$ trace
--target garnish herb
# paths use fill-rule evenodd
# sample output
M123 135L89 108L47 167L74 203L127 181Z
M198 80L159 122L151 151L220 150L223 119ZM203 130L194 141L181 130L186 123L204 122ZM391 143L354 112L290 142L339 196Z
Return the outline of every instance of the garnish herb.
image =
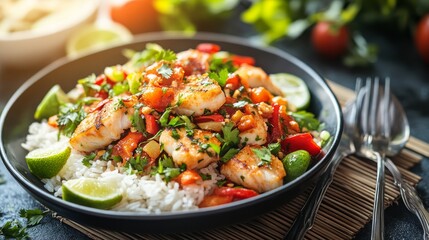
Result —
M44 216L49 212L48 210L44 211L40 210L42 209L35 208L37 209L32 209L24 210L26 209L21 209L19 213L20 213L20 217L26 218L27 220L27 226L34 226L40 223Z
M173 73L173 71L169 65L164 63L157 71L158 73L162 75L162 77L167 79L170 78Z
M267 146L270 151L273 155L277 155L279 152L281 148L281 146L279 142L274 143L268 144L268 146Z
M222 144L220 149L219 154L221 157L221 161L226 162L232 158L235 154L239 152L238 143L239 145L239 131L236 127L234 130L234 125L231 121L222 127L222 137L220 134L216 134L216 137L220 140Z
M82 160L82 164L87 167L91 167L92 165L90 161L93 161L95 159L96 155L96 153L94 152L90 154L85 156Z
M60 108L57 121L59 130L59 136L61 133L68 137L72 137L71 136L81 121L85 118L87 114L85 112L83 108L83 102L79 102L75 104L69 103L60 106Z
M159 122L162 127L166 127L168 126L169 118L171 110L170 108L167 108L161 116L159 120Z
M272 157L271 153L269 149L265 147L263 147L259 149L255 148L252 148L252 150L257 156L261 161L258 165L259 166L267 165L271 163L271 157Z
M152 168L151 175L153 176L157 174L161 174L160 175L165 177L165 181L169 182L170 181L175 178L182 172L186 170L186 164L182 164L179 168L175 167L173 160L169 157L165 155L164 156L164 157L158 161L158 166Z
M153 62L158 61L164 60L170 62L175 60L176 58L176 54L172 51L163 49L160 45L152 43L147 43L146 46L145 50L144 50L140 52L136 52L130 49L128 49L124 51L124 55L130 59L129 63L132 67L139 68L151 65Z
M29 239L29 236L27 232L27 228L21 224L18 220L15 220L11 221L7 221L0 229L0 235L3 235L6 239L10 238L15 239Z
M126 163L124 167L126 168L126 172L129 174L135 174L143 172L145 167L147 166L149 161L148 161L147 157L135 156L137 157L131 157Z
M318 119L316 119L314 114L306 111L300 111L296 112L292 112L291 114L293 118L297 121L302 131L305 127L305 129L310 130L318 130L320 123Z
M210 72L209 75L210 78L216 80L222 88L223 87L224 87L229 76L229 73L227 69L225 68L224 68L218 72Z
M145 134L146 130L145 122L140 114L140 108L143 106L140 104L136 104L138 105L134 106L134 111L131 119L131 123L132 125L137 131Z
M172 129L171 136L176 140L180 139L180 136L176 129Z

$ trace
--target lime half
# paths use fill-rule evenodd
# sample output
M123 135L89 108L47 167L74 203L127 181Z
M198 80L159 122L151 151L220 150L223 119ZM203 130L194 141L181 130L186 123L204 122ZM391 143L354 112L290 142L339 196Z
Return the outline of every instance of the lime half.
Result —
M72 202L77 204L100 209L109 209L122 200L122 196L121 192L110 184L97 179L87 178L82 178L78 179L73 179L66 182L62 185L62 198L66 201Z
M88 25L84 27L79 30L67 41L66 50L68 56L72 58L79 56L79 55L94 51L101 50L116 44L123 43L131 41L133 37L131 33L126 28L119 24L113 23L109 23L109 26L103 27L95 25Z
M276 74L271 74L270 77L272 81L276 86L280 88L284 96L288 101L292 109L298 110L302 110L308 108L310 101L310 93L308 88L305 82L300 78L294 75L286 73L278 73Z
M70 147L67 146L60 148L53 147L51 148L46 148L36 149L31 151L27 154L25 158L30 172L40 178L50 178L58 174L67 161L71 153Z
M34 118L37 120L48 118L54 115L58 114L60 105L69 102L69 99L67 95L61 88L59 85L54 85L47 93L39 104L34 114Z

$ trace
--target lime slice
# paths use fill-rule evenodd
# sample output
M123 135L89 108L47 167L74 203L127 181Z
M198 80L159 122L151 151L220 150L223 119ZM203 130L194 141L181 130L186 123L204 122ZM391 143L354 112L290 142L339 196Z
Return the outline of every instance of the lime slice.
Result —
M305 82L300 78L294 75L286 73L278 73L276 74L271 74L270 77L272 81L276 86L280 88L284 95L284 96L288 101L291 106L290 107L295 110L302 110L308 108L310 101L310 93L308 88Z
M63 91L59 85L54 85L47 93L39 104L35 112L34 117L37 120L48 118L54 115L58 114L60 105L69 102L69 100L67 94Z
M79 55L94 51L103 49L116 44L128 42L132 40L132 35L126 28L121 25L114 23L110 23L108 27L100 27L96 25L88 25L84 27L75 33L67 42L66 51L68 56L72 58L79 56Z
M62 185L62 198L67 201L75 203L81 205L102 209L109 209L122 200L122 196L121 192L110 184L97 179L87 178L82 178L78 179L73 179L66 182Z
M60 148L53 147L37 149L29 152L25 158L30 172L40 178L50 178L58 174L67 161L71 153L71 148L67 146Z

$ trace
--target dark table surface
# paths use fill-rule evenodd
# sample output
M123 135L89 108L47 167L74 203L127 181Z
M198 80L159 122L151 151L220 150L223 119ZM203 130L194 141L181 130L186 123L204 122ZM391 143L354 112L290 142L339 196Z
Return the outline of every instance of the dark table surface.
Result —
M308 64L326 78L349 88L353 88L357 77L390 77L393 93L398 97L407 113L411 127L411 135L429 143L429 64L424 64L419 57L413 45L411 37L407 35L396 35L392 33L384 33L368 30L367 35L368 40L378 45L379 49L378 61L371 66L363 68L347 68L338 61L330 61L318 56L311 47L308 33L293 41L287 39L276 42L273 46L290 53ZM0 226L9 220L19 218L19 210L41 207L39 203L30 196L12 177L8 172L2 162L0 162L0 173L7 182L0 185ZM401 199L398 204L390 207L385 212L385 239L422 239L422 230L416 217L407 211ZM29 234L32 239L84 239L89 238L78 231L49 216L44 218L40 225L28 229ZM0 111L8 99L19 86L40 68L26 69L20 69L0 68ZM412 171L422 177L422 181L418 184L417 189L427 209L429 209L429 159L425 158L421 163L414 167ZM239 13L236 13L229 22L215 31L248 38L257 35L253 29L239 21ZM370 239L370 222L357 234L356 239Z

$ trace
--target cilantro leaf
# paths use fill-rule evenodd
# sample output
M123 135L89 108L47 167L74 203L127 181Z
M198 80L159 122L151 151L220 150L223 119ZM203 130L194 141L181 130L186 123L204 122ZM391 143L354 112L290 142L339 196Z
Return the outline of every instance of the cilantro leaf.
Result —
M19 239L29 239L29 236L26 230L28 229L17 220L12 220L14 221L7 221L4 225L0 227L0 235L3 235L6 239L10 238Z
M230 142L234 145L238 145L239 141L239 131L237 128L233 129L234 128L234 124L231 122L229 122L222 127L223 138L226 143L229 142Z
M316 130L319 128L320 122L318 119L316 119L314 114L303 110L302 111L294 112L291 113L292 117L297 121L301 129L305 128L308 130Z
M91 162L90 161L94 160L96 156L96 153L94 152L90 154L85 156L82 160L82 164L87 167L88 167L88 168L92 166Z
M218 72L210 72L209 75L210 78L216 80L222 88L223 87L224 87L229 76L229 74L228 69L224 68Z
M157 71L158 73L162 75L162 77L167 79L170 78L173 73L173 71L169 65L164 63Z
M24 210L26 209L21 209L19 213L20 213L20 217L26 218L27 220L27 226L34 226L40 223L40 222L43 218L49 211L42 211L41 209L35 208L37 209L32 209Z
M71 136L79 124L86 116L87 115L83 108L83 103L81 102L75 103L77 104L67 103L65 104L60 106L57 123L58 123L59 130L59 134L61 133L65 135L66 136L71 137Z
M265 147L263 147L259 149L257 148L252 148L252 150L257 156L261 161L262 162L258 163L258 166L267 165L271 163L271 157L272 157L271 153L269 149Z

